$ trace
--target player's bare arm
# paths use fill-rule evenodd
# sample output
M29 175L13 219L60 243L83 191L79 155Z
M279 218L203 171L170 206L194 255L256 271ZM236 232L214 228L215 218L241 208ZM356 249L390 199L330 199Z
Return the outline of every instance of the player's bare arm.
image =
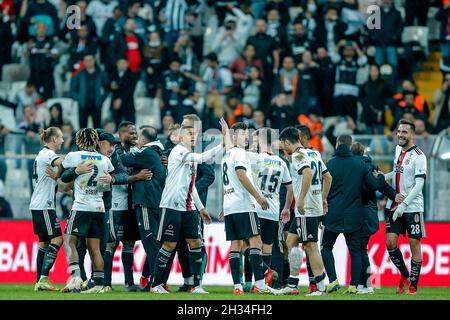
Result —
M259 194L251 182L248 178L246 174L246 170L242 169L237 169L236 171L237 177L238 175L239 180L244 187L255 199L261 207L263 210L267 210L269 207L267 200L263 196Z
M311 185L312 179L312 170L307 167L303 169L302 174L303 175L302 186L297 203L297 208L301 215L305 213L304 204L304 200L308 192Z

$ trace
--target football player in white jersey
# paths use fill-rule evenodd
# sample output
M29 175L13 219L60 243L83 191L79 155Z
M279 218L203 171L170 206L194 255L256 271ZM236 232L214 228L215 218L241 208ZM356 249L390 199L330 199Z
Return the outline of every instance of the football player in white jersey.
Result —
M79 290L83 281L80 275L79 259L77 251L77 241L79 237L85 237L93 265L93 278L96 286L82 293L103 293L104 273L104 264L102 255L100 251L100 240L103 235L105 225L104 220L105 208L102 196L106 185L109 186L113 179L111 175L114 173L114 169L109 158L97 152L96 149L98 144L99 136L95 129L89 128L83 128L78 131L76 135L76 143L80 151L74 152L70 152L65 158L61 165L63 170L66 169L76 167L81 163L93 163L93 169L91 172L79 175L74 182L74 201L65 232L66 236L64 241L69 268L72 276L71 280L62 290L62 292L69 292L75 290ZM111 144L111 155L114 146Z
M33 167L33 191L29 208L31 212L33 222L34 232L39 238L39 250L37 256L37 282L35 286L35 291L42 290L54 291L56 290L50 283L48 277L50 269L52 268L58 252L63 242L60 223L56 215L55 206L55 201L57 186L56 180L51 177L46 173L48 169L53 170L59 166L65 158L56 154L64 141L62 133L60 129L55 127L49 127L48 129L40 131L40 141L44 146L35 159Z
M260 205L256 205L256 211L260 222L262 246L263 272L265 275L266 282L270 287L272 283L279 275L270 268L271 264L273 243L278 239L278 233L280 217L280 190L282 185L287 186L287 196L281 212L281 216L283 223L287 222L290 218L290 207L293 199L292 186L292 182L289 170L285 162L277 155L273 151L273 144L276 142L277 134L275 130L268 128L261 128L254 133L253 138L256 142L256 152L248 152L247 154L251 162L252 173L256 186L269 203L269 209L263 210ZM249 248L244 252L245 260L245 269L251 269L251 264L249 260ZM251 291L251 283L246 280L244 291Z
M247 125L241 122L237 122L231 127L232 135L231 139L233 147L226 152L222 160L223 198L223 214L225 222L226 239L231 241L231 250L229 259L234 286L234 294L243 294L243 289L240 279L241 275L240 264L240 255L243 245L243 241L247 240L250 246L249 259L252 266L255 282L252 292L257 293L271 293L270 288L266 285L264 277L262 255L261 251L262 247L260 225L255 206L259 205L263 211L269 209L269 204L267 200L255 186L253 181L251 164L245 149L248 144L249 136Z
M196 121L184 122L180 130L180 143L174 147L168 158L168 171L160 205L162 212L157 238L162 244L156 259L155 273L151 292L162 294L170 293L163 286L164 276L171 267L170 261L180 236L184 236L189 247L189 256L192 273L194 277L194 283L191 293L208 293L200 286L200 276L203 259L199 229L199 216L195 210L199 211L201 217L207 225L211 222L211 218L201 201L195 186L197 164L211 160L223 151L222 144L200 154L191 152L195 145L201 124L199 117Z
M288 281L288 286L276 292L276 294L298 294L299 271L302 263L302 252L298 245L299 242L303 243L304 248L307 253L318 290L308 295L321 295L325 293L325 277L324 266L317 242L318 242L318 232L319 220L327 211L327 204L326 200L331 186L332 178L321 158L320 153L316 150L304 148L300 142L299 131L293 127L288 127L283 130L280 135L280 146L287 154L291 155L291 173L293 185L294 198L296 202L295 213L295 221L292 222L286 242L289 250L290 274Z
M400 120L397 130L398 145L395 151L394 170L386 175L386 180L391 179L391 186L397 191L396 202L389 200L386 205L386 243L389 254L391 260L399 270L401 274L400 282L396 293L401 294L408 290L408 294L416 294L422 262L421 245L420 240L426 236L423 213L424 213L424 203L422 191L425 181L427 169L427 159L423 152L418 147L414 145L415 129L415 125L405 120ZM408 233L409 242L412 255L411 264L411 272L409 273L407 269L401 251L397 248L399 234L406 235L406 230Z

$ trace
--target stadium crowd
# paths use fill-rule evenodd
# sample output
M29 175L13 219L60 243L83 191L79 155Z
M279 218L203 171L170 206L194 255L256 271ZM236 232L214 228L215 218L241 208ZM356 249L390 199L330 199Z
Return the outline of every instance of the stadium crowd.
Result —
M35 154L39 149L38 130L54 125L61 128L65 139L62 151L66 153L74 149L74 128L86 127L90 117L93 126L114 133L121 120L136 121L135 92L139 84L144 88L144 95L155 102L143 108L160 108L159 133L166 135L171 124L180 122L185 114L197 113L203 121L203 130L217 126L223 114L229 125L239 120L256 129L266 126L276 129L298 124L307 125L313 133L312 146L323 152L325 139L332 145L339 134L390 134L395 131L395 125L401 117L415 122L418 134L437 133L450 125L448 75L436 95L435 112L431 113L429 105L412 79L417 58L402 40L402 28L416 24L426 26L429 6L441 6L435 18L441 22L442 57L441 70L446 75L448 37L449 5L436 1L406 0L404 18L393 0L380 0L382 29L367 29L363 7L373 2L353 0L261 0L221 1L192 0L142 1L90 0L71 1L25 0L21 1L1 0L0 31L2 42L0 53L0 68L18 61L29 69L28 81L12 100L0 96L0 104L14 109L16 129L8 129L0 123L0 154L4 154L5 137L10 133L23 133L24 153ZM64 114L61 104L46 105L46 100L60 97L71 98L78 103L79 123L71 123ZM217 16L217 26L209 44L205 41L211 15ZM74 28L70 5L76 5L80 12L79 26ZM55 84L67 81L71 84L68 90L57 93ZM109 118L102 117L102 107L109 95ZM4 160L0 160L0 181L5 181L6 167ZM61 57L69 55L61 70L56 68ZM15 152L20 153L22 146L18 145Z

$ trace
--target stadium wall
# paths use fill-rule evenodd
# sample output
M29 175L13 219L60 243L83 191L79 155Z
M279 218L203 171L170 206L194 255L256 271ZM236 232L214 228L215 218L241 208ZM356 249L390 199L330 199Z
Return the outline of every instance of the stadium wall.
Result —
M38 239L33 233L32 221L27 220L0 220L0 283L33 283L35 279L36 266L35 259L38 249ZM427 286L450 286L450 239L448 235L450 228L450 223L426 223L427 238L423 240L423 264L420 285ZM217 223L205 227L205 239L209 260L204 278L204 285L231 285L230 269L228 261L229 243L225 239L224 224ZM373 276L373 282L375 286L393 286L398 284L399 273L389 259L385 246L384 234L385 228L384 223L380 223L380 232L373 236L369 244L369 255L371 260ZM345 244L345 240L340 235L334 249L338 277L341 284L350 282L350 259ZM50 275L53 283L65 283L68 277L67 265L63 248ZM139 241L135 248L135 258L134 273L136 284L139 279L145 257L143 248ZM123 284L123 271L120 259L121 247L119 247L115 255L113 263L113 284ZM175 261L168 284L181 284L183 281L179 264ZM399 248L403 253L409 267L411 257L407 240L402 238L399 244ZM308 282L305 262L301 270L300 284L305 286ZM85 263L88 274L90 270L90 261L88 256ZM63 230L66 223L62 222Z

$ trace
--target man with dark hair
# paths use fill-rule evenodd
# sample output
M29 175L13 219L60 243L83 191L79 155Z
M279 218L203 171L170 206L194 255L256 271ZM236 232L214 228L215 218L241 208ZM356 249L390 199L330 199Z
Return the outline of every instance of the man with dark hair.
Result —
M332 159L329 160L327 164L328 169L333 178L333 182L328 197L328 214L324 216L323 223L324 227L321 251L324 263L330 283L327 287L327 292L330 293L336 291L340 288L335 269L335 263L332 251L337 238L341 232L344 236L351 256L351 278L350 285L346 293L356 294L361 271L361 245L360 240L361 229L364 219L362 197L363 188L365 184L371 188L376 190L380 188L384 182L384 176L378 175L376 179L372 173L372 168L365 163L362 158L353 156L350 148L352 144L352 137L348 135L342 135L337 138L336 151Z
M409 294L416 294L417 290L422 262L421 243L421 238L427 237L426 236L423 214L424 210L424 203L422 191L427 173L427 159L423 152L418 147L414 145L415 131L415 125L411 122L400 119L397 130L398 145L395 150L394 167L393 171L385 175L387 179L392 180L391 185L402 197L398 196L394 201L388 200L385 213L386 219L386 244L391 260L401 273L401 277L399 285L397 289L397 294L403 294L409 286ZM408 230L408 237L412 255L410 274L407 269L402 254L397 246L399 234L405 235Z
M247 156L245 149L248 144L248 128L246 124L242 122L236 122L231 128L231 138L229 142L231 149L227 150L222 160L223 196L223 215L225 222L226 241L231 241L231 251L229 257L231 271L234 287L234 294L239 295L244 293L241 282L240 254L243 248L244 240L248 241L249 245L249 260L251 264L255 280L255 284L252 291L254 293L271 293L272 291L265 283L263 268L261 231L260 226L260 222L256 213L258 203L262 211L269 209L269 203L266 197L255 187L252 175L252 169L250 161Z
M286 241L290 266L290 275L288 281L288 286L276 293L294 295L299 293L298 287L299 277L299 272L302 262L302 252L298 246L299 242L303 244L306 253L310 262L311 271L318 290L313 291L308 295L321 295L325 294L325 278L324 267L318 244L318 229L320 218L327 213L327 203L326 199L331 186L332 178L321 158L320 153L315 150L305 148L300 142L300 135L298 130L293 127L288 127L283 130L280 135L280 146L287 154L291 154L291 172L293 184L294 199L296 203L295 212L295 219L291 224L288 236Z
M160 153L158 149L164 149L162 144L156 140L157 136L155 127L143 128L138 141L139 151L126 154L121 147L118 148L118 153L124 165L132 168L134 175L144 169L149 169L152 173L152 179L133 182L133 204L144 249L147 255L147 259L150 269L150 276L154 277L154 268L157 254L160 246L156 238L160 214L159 204L161 200L162 191L165 183L166 170L160 159Z

